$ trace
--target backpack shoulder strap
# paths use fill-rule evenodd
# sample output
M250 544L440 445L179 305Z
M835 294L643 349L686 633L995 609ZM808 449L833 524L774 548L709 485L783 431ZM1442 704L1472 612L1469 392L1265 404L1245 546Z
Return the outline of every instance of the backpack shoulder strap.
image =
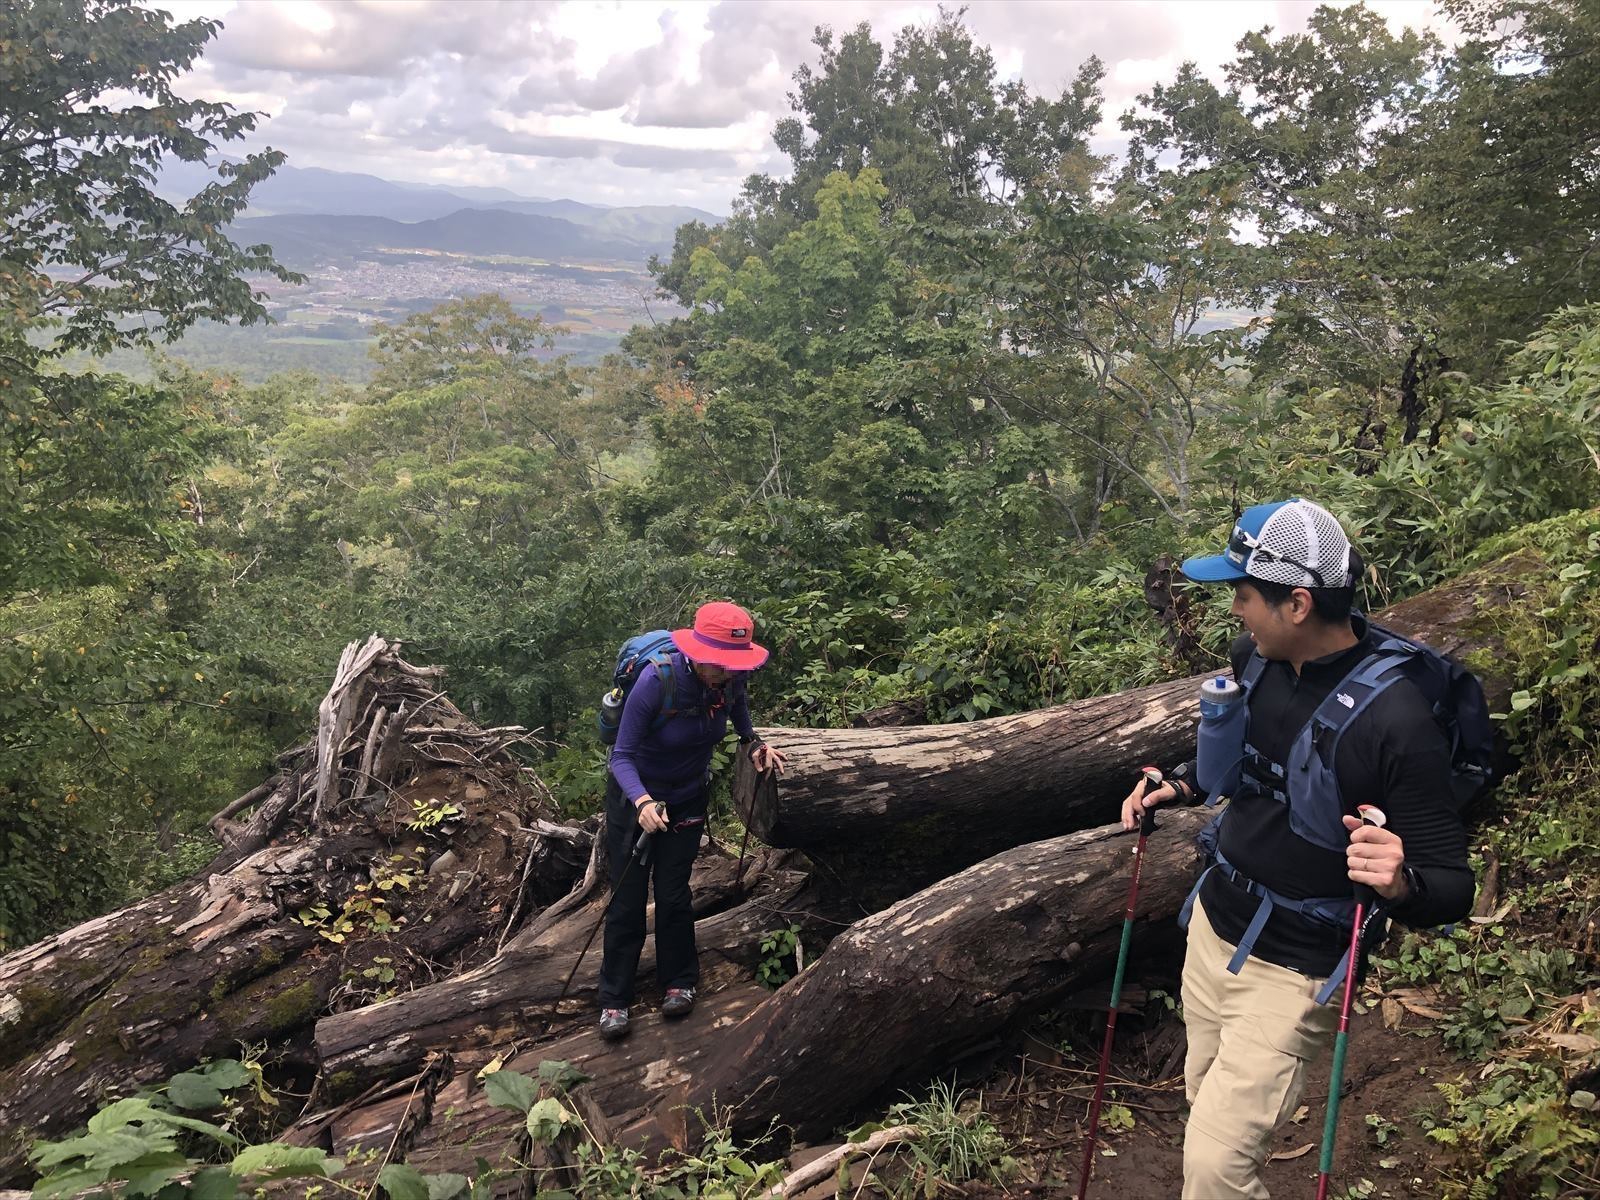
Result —
M1308 723L1314 748L1331 762L1331 755L1348 724L1389 686L1407 675L1403 669L1416 653L1415 647L1385 643L1364 657L1329 693L1317 707Z
M1266 667L1267 661L1258 649L1252 649L1250 656L1238 681L1247 698L1249 694L1258 682Z
M658 648L648 656L648 662L656 668L660 691L659 709L651 728L658 728L679 711L675 706L676 694L676 684L671 645Z

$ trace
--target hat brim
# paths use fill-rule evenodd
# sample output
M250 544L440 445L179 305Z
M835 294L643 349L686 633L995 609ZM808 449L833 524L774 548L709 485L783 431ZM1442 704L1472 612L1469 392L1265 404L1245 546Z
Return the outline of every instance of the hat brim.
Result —
M770 652L752 641L748 646L739 648L725 648L711 645L697 637L692 628L672 630L672 639L679 650L691 661L723 667L732 671L748 671L761 667L767 660Z
M1224 554L1188 558L1181 564L1180 572L1191 581L1204 583L1221 582L1233 582L1247 578L1247 572L1237 566Z

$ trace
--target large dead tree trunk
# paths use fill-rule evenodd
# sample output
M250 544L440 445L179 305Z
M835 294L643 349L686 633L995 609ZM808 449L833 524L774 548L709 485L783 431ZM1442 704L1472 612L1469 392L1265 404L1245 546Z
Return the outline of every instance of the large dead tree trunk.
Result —
M1172 765L1193 754L1199 676L1025 713L952 725L842 729L771 729L762 732L789 756L783 776L758 776L743 756L733 785L735 802L756 837L772 846L801 848L825 866L867 909L875 908L1005 848L1110 821L1141 763ZM1379 613L1380 622L1459 657L1496 648L1498 629L1492 610L1521 598L1524 577L1540 569L1535 560L1514 557Z
M407 665L392 644L373 639L347 650L325 711L316 754L308 747L290 756L282 772L212 823L227 847L207 871L129 908L96 919L0 959L0 1183L18 1178L30 1139L72 1129L109 1094L161 1082L205 1057L235 1055L240 1044L266 1042L287 1079L308 1085L319 1068L309 1036L317 1016L373 999L361 973L386 958L398 988L477 964L492 954L509 915L566 891L584 868L592 833L537 821L549 797L503 749L516 730L478 730L431 684L436 672ZM411 828L420 811L442 815L427 829ZM526 878L524 863L539 863L541 879ZM228 819L259 803L242 825Z
M688 1019L668 1023L646 1010L625 1042L607 1045L591 1028L540 1041L505 1060L504 1067L532 1076L544 1060L567 1061L592 1079L581 1089L603 1116L609 1139L644 1150L694 1145L700 1132L696 1116L732 1104L740 1131L763 1132L773 1116L803 1136L831 1129L857 1107L897 1081L913 1081L960 1057L967 1049L1106 971L1117 950L1135 837L1100 828L1023 847L993 858L852 926L799 976L774 994L740 983L707 996ZM339 1154L366 1147L387 1149L422 1170L469 1171L476 1157L509 1162L517 1153L521 1117L490 1106L475 1078L477 1064L443 1056L454 1076L430 1095L431 1113L450 1112L449 1121L418 1116L418 1088L401 1088L341 1115L321 1143ZM1148 844L1137 913L1139 934L1175 915L1200 866L1192 836L1211 813L1187 810L1166 814Z
M727 1034L723 1052L706 1063L683 1094L662 1102L658 1111L680 1146L686 1137L679 1114L712 1103L733 1106L738 1130L760 1131L774 1118L803 1137L822 1133L893 1081L924 1078L981 1040L1057 999L1073 984L1107 969L1117 951L1136 838L1112 826L1041 841L997 855L851 926L815 964ZM1193 836L1212 813L1202 809L1167 812L1148 842L1136 910L1140 928L1173 917L1196 878L1201 861Z
M601 918L610 893L602 892L549 927L531 929L485 965L378 1005L325 1017L316 1027L316 1044L332 1095L337 1099L381 1080L416 1071L430 1055L447 1051L465 1067L476 1068L507 1048L562 1036L576 1024L591 1024L597 1013L596 991L601 954L598 937L579 966L585 943ZM806 940L823 936L828 924L807 895L807 877L782 855L768 850L745 864L742 880L735 884L736 864L728 859L702 858L693 879L702 992L714 992L753 980L763 934L797 924ZM640 987L648 991L655 966L653 937L640 956Z
M589 1112L602 1114L602 1139L630 1146L665 1145L652 1107L675 1090L682 1091L712 1057L725 1052L729 1033L773 994L749 982L705 998L690 1018L667 1023L652 1011L640 1014L628 1039L620 1043L605 1043L592 1028L542 1043L507 1059L503 1067L536 1078L541 1061L553 1060L569 1063L589 1079L580 1089ZM476 1070L452 1062L450 1080L430 1096L430 1114L415 1122L417 1105L409 1088L344 1114L333 1124L325 1145L335 1153L348 1154L361 1149L395 1147L395 1155L422 1171L475 1173L475 1159L482 1157L495 1167L511 1166L518 1157L524 1123L522 1114L493 1107L485 1097ZM449 1120L436 1119L447 1111Z

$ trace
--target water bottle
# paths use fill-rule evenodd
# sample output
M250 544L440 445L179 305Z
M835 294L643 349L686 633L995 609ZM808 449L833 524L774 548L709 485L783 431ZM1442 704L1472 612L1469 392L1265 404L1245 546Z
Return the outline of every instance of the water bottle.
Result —
M600 701L598 716L599 735L603 745L614 745L619 732L625 698L620 688L613 688L604 694Z
M1243 691L1237 682L1225 675L1206 679L1200 690L1200 722L1198 731L1196 776L1200 789L1211 799L1232 794L1238 785L1243 754L1247 717Z

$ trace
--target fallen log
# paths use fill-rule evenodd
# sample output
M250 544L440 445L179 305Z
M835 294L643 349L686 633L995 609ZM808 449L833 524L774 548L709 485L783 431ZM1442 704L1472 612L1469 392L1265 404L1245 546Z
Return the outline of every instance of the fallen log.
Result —
M775 1120L803 1138L823 1135L889 1085L926 1078L1018 1020L1050 1005L1076 983L1106 970L1117 953L1135 838L1114 825L1042 841L999 854L859 922L835 939L818 961L728 1032L718 1053L704 1063L688 1087L656 1103L661 1126L681 1150L693 1140L683 1114L715 1105L731 1107L736 1133L761 1133ZM1201 861L1193 836L1212 813L1202 808L1163 812L1159 829L1148 841L1136 912L1137 932L1174 916L1197 875Z
M352 646L317 761L309 748L285 761L282 771L214 818L213 828L226 847L209 869L157 895L0 958L0 1184L20 1178L29 1140L70 1130L109 1096L160 1083L204 1058L235 1055L241 1042L269 1044L278 1081L304 1088L317 1075L311 1025L323 1013L371 1001L381 973L400 988L475 965L493 953L507 913L569 890L589 856L590 832L538 833L548 794L504 752L505 731L476 731L421 670L403 662L395 645L372 638L359 652ZM396 730L393 757L381 764L364 753L378 724ZM470 760L463 766L436 766L441 727ZM528 859L537 860L538 878L523 876ZM440 818L418 829L419 813ZM255 806L243 825L229 820Z
M530 938L517 938L492 960L475 969L368 1007L325 1017L316 1025L315 1040L329 1094L336 1099L356 1088L415 1071L431 1055L448 1051L465 1068L476 1069L509 1048L550 1040L594 1019L600 955L593 947L564 995L562 990L610 896L605 891ZM735 863L722 858L702 858L693 880L703 995L752 981L763 934L797 924L807 940L823 938L830 924L809 898L806 874L791 865L791 856L769 851L746 863L742 885L734 885ZM640 988L648 993L655 964L653 937L648 939L640 958Z
M758 775L741 754L734 783L734 802L755 837L772 846L800 848L830 871L849 895L870 911L1003 849L1113 820L1139 764L1175 764L1193 753L1199 676L1039 710L959 724L838 729L765 729L762 734L788 755L783 775ZM1528 580L1546 572L1542 561L1517 554L1378 613L1380 622L1454 655L1494 662L1501 632L1494 611L1522 599ZM1490 673L1491 707L1497 707L1507 688Z
M640 1013L628 1038L620 1043L604 1042L592 1028L572 1033L507 1058L501 1068L537 1078L541 1061L564 1061L589 1078L581 1087L588 1107L603 1114L607 1137L623 1146L662 1144L651 1105L671 1090L684 1088L710 1056L723 1053L728 1035L771 994L755 984L746 984L706 997L689 1019L667 1022L654 1012ZM338 1154L392 1147L395 1161L404 1161L423 1172L476 1173L475 1161L482 1156L493 1167L515 1169L520 1135L526 1128L522 1114L490 1105L474 1067L456 1063L453 1077L430 1097L431 1121L415 1121L416 1104L407 1105L408 1093L355 1109L338 1120L326 1147Z
M687 1020L668 1023L646 1010L623 1043L605 1043L589 1028L539 1042L506 1058L503 1067L534 1076L542 1060L564 1060L592 1078L584 1086L620 1145L646 1150L694 1146L701 1131L697 1116L732 1105L739 1132L762 1134L774 1118L803 1136L829 1129L856 1107L897 1081L913 1082L1106 970L1116 954L1134 838L1105 827L1011 850L860 922L838 937L814 964L775 994L744 984L709 994ZM432 1096L433 1120L418 1121L416 1107L398 1092L342 1115L326 1145L337 1153L383 1145L421 1171L469 1171L477 1156L514 1142L521 1118L489 1104L474 1077L480 1062L454 1062L455 1076ZM1211 814L1203 809L1166 812L1148 845L1135 934L1168 924L1200 868L1192 835Z

